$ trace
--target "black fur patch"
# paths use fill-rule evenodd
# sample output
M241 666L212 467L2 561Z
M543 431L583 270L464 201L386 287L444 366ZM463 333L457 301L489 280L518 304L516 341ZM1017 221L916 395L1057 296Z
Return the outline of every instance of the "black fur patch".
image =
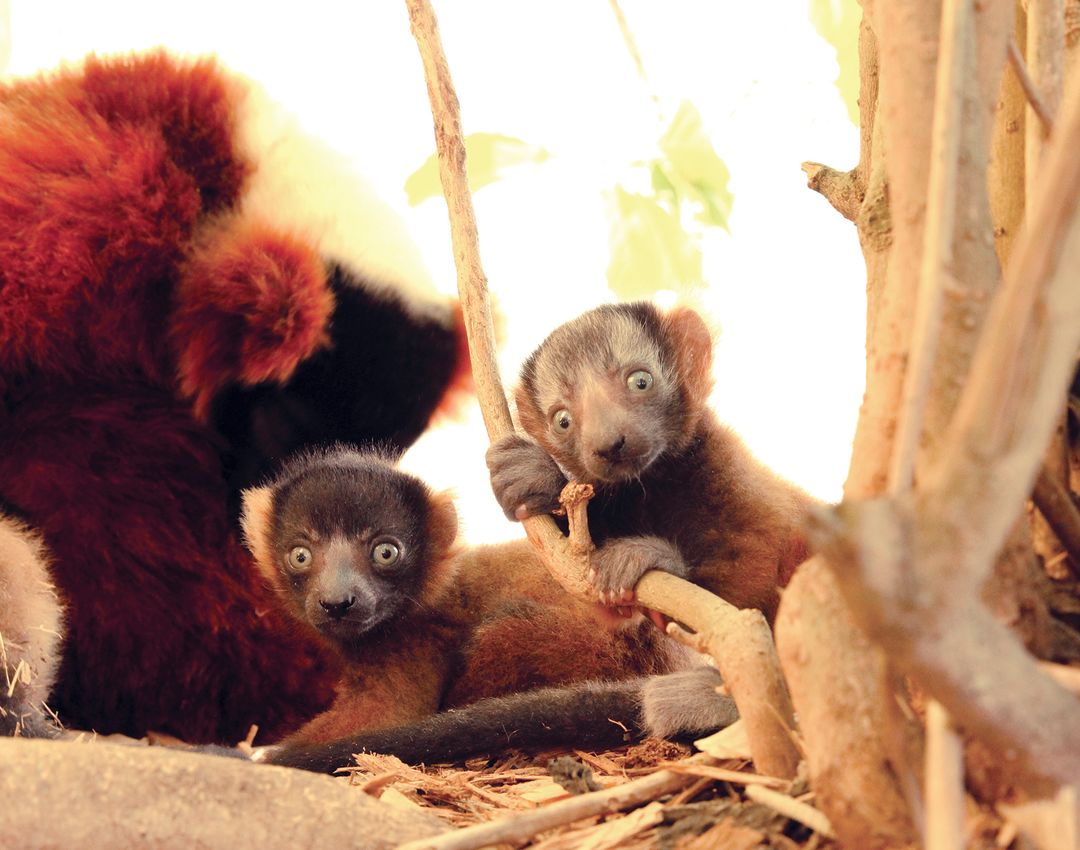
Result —
M455 330L434 320L421 320L408 313L396 297L377 296L336 263L330 267L329 283L337 300L330 327L331 344L301 364L287 384L265 383L250 387L231 386L215 399L211 419L226 441L225 463L235 515L238 511L240 491L267 477L286 457L307 446L337 442L382 444L400 453L417 439L426 427L453 375L459 351Z

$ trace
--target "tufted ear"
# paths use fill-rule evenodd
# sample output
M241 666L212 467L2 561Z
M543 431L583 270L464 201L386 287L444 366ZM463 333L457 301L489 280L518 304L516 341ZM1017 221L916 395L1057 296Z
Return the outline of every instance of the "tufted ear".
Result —
M713 381L712 368L713 336L702 317L693 308L679 307L664 315L663 321L665 330L676 358L676 365L680 379L686 388L693 409L700 409L706 405Z
M270 541L273 511L273 494L270 488L265 486L244 490L242 496L243 500L241 522L245 544L251 552L261 573L276 583L280 575L272 553Z
M329 342L328 325L334 309L334 297L328 286L325 265L312 244L237 216L219 219L212 234L203 237L182 268L170 334L176 356L181 391L194 400L196 416L204 417L216 392L230 383L251 385L266 381L285 382L304 359Z
M428 533L431 545L431 559L420 600L426 605L436 605L457 578L458 559L454 557L458 526L457 512L454 506L452 495L448 492L442 492L431 495L431 509L428 525Z
M456 539L458 530L458 517L451 493L446 491L432 495L431 500L431 514L429 522L429 533L434 549L442 555L448 552Z

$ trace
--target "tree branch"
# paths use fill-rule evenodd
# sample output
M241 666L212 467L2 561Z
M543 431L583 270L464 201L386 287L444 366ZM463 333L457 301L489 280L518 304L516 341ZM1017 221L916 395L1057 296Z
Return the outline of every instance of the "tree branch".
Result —
M902 403L889 473L889 491L902 494L912 487L918 442L922 429L942 321L942 302L951 278L959 164L967 74L972 64L966 47L975 37L971 0L943 0L933 119L929 156L929 174L921 266L906 368L903 378Z
M756 767L767 774L788 778L794 775L799 756L789 736L795 720L768 627L760 611L740 611L700 588L671 575L654 572L646 574L635 588L639 604L681 621L704 637L744 719ZM437 22L429 0L406 0L412 29L422 58L434 120L440 177L447 201L460 295L478 395L488 435L494 442L514 430L497 368L486 280L480 261L476 222L467 180L459 108L439 36ZM584 599L593 599L586 577L589 565L580 531L572 541L562 535L550 517L533 517L524 522L526 533L557 581L570 593ZM756 700L765 693L772 701L765 707Z
M862 628L966 729L999 752L1018 781L1037 794L1080 781L1080 714L1073 696L1040 671L1016 639L977 602L977 591L1032 486L1080 345L1080 165L1074 153L1080 141L1080 102L1071 103L1044 161L1044 172L1001 291L996 297L973 360L971 376L936 462L926 472L917 497L843 504L824 525L819 539L849 606ZM989 668L1000 672L992 682L984 674Z
M1040 94L1037 87L1028 70L1015 39L1011 39L1009 44L1008 51L1008 57L1026 98L1034 113L1039 119L1042 124L1044 134L1049 135L1053 129L1053 115Z

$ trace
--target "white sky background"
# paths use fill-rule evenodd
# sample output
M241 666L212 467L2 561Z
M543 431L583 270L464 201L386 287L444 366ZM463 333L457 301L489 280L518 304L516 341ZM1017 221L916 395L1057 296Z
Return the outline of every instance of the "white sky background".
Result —
M614 299L606 285L608 225L603 192L630 175L629 163L652 156L661 129L650 88L669 118L684 97L698 106L717 151L730 170L734 199L731 233L712 233L705 242L706 310L719 329L714 406L767 464L824 499L839 499L864 380L864 271L854 228L807 188L799 163L811 159L848 169L857 159L858 139L833 83L837 70L833 52L808 23L806 0L771 3L622 1L650 80L641 83L606 0L434 0L466 130L509 134L551 150L554 159L515 171L475 195L484 264L504 322L503 377L511 384L519 364L553 327L587 308ZM402 0L273 2L101 0L92 3L9 0L11 27L10 73L30 73L82 55L164 45L183 52L215 52L232 67L258 79L312 131L345 153L406 217L441 288L450 293L456 286L444 203L434 199L412 210L405 205L403 183L433 150L432 122L419 58ZM455 490L467 540L476 542L509 538L521 532L502 517L489 490L483 456L487 443L477 410L462 421L429 433L407 455L405 465L437 487Z

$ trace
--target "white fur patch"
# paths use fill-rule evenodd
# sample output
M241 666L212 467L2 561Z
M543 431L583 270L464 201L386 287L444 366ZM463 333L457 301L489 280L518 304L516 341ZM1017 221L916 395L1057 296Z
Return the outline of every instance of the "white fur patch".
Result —
M63 628L62 608L48 572L49 559L44 544L38 536L23 524L0 514L0 704L19 686L24 688L25 703L39 709L47 698L55 680Z
M451 320L451 300L438 292L401 217L349 166L344 157L302 130L297 121L271 100L263 88L251 80L243 79L235 88L237 100L237 151L257 167L241 197L240 213L264 221L284 231L314 241L321 255L361 274L374 290L400 296L407 309L418 318L439 320L448 326Z

